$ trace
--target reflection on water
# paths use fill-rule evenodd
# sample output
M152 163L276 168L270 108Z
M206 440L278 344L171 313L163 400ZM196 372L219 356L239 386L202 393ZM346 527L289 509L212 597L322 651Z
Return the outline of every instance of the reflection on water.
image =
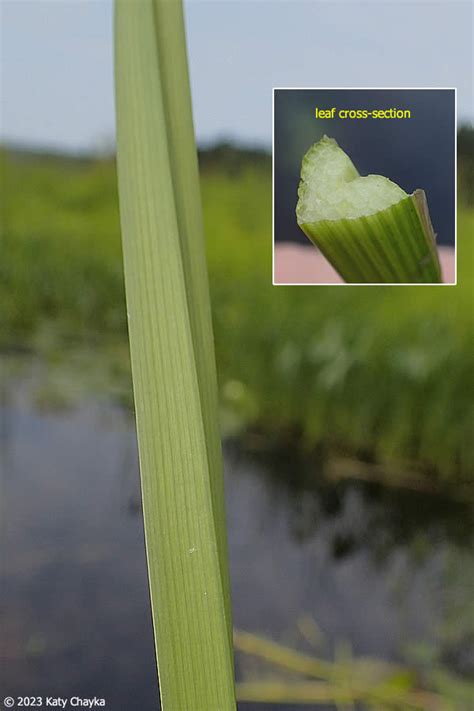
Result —
M34 369L10 379L3 390L0 441L2 496L4 506L1 609L5 659L2 686L7 694L104 696L110 709L157 709L157 690L144 552L135 436L132 421L122 409L99 397L84 398L73 408L49 410L33 404L39 378ZM388 492L376 487L351 483L313 486L317 475L287 453L265 459L246 456L235 443L225 448L229 540L235 626L311 651L298 629L298 620L308 615L318 622L318 655L332 657L339 642L350 642L354 653L398 660L421 650L426 659L438 658L458 673L474 675L472 606L469 597L473 577L474 557L466 508L425 495ZM249 672L249 659L237 657L238 676Z

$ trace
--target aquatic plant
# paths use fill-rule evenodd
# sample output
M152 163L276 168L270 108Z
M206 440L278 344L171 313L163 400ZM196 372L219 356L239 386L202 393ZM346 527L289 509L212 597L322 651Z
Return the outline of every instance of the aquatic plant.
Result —
M430 219L425 193L418 189L410 196L389 179L379 175L360 176L349 157L334 140L325 136L308 150L303 159L296 212L298 224L309 238L318 247L346 282L355 283L441 283L441 270L436 248L435 236Z
M335 704L338 709L353 708L360 705L372 711L469 711L474 687L472 681L458 678L438 666L431 668L423 675L413 668L367 657L354 657L348 644L339 645L337 659L331 661L287 647L272 640L247 632L236 630L234 636L236 649L240 652L262 662L272 669L272 674L264 678L246 679L238 684L237 688L239 700L244 701L302 704L318 709L319 705Z
M230 601L227 562L221 450L217 418L217 390L197 165L181 2L165 0L117 1L115 22L116 66L117 153L120 207L128 319L150 591L162 706L163 710L226 711L235 708Z

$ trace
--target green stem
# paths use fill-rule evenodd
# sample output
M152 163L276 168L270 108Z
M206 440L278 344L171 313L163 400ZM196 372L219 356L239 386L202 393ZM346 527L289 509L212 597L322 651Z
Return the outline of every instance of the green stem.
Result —
M299 226L329 261L347 283L441 283L441 270L436 247L435 235L430 220L425 194L419 189L409 196L397 185L384 177L375 175L360 176L349 157L332 138L325 136L309 149L303 159L296 212Z

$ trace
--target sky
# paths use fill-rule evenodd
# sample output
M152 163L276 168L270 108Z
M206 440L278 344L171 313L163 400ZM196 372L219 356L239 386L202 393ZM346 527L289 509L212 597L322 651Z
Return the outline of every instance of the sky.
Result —
M263 0L187 0L185 4L188 45L196 135L201 145L223 140L268 147L272 144L272 87L458 87L458 118L471 122L474 117L473 94L472 1L447 0ZM113 37L113 0L2 0L0 140L9 143L77 152L112 148L114 140Z

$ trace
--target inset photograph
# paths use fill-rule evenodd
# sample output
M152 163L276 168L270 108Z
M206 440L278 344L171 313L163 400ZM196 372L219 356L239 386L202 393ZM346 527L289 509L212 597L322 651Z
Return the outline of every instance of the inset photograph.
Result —
M456 88L424 89L326 89L275 88L273 95L273 285L280 285L455 285L456 281Z

